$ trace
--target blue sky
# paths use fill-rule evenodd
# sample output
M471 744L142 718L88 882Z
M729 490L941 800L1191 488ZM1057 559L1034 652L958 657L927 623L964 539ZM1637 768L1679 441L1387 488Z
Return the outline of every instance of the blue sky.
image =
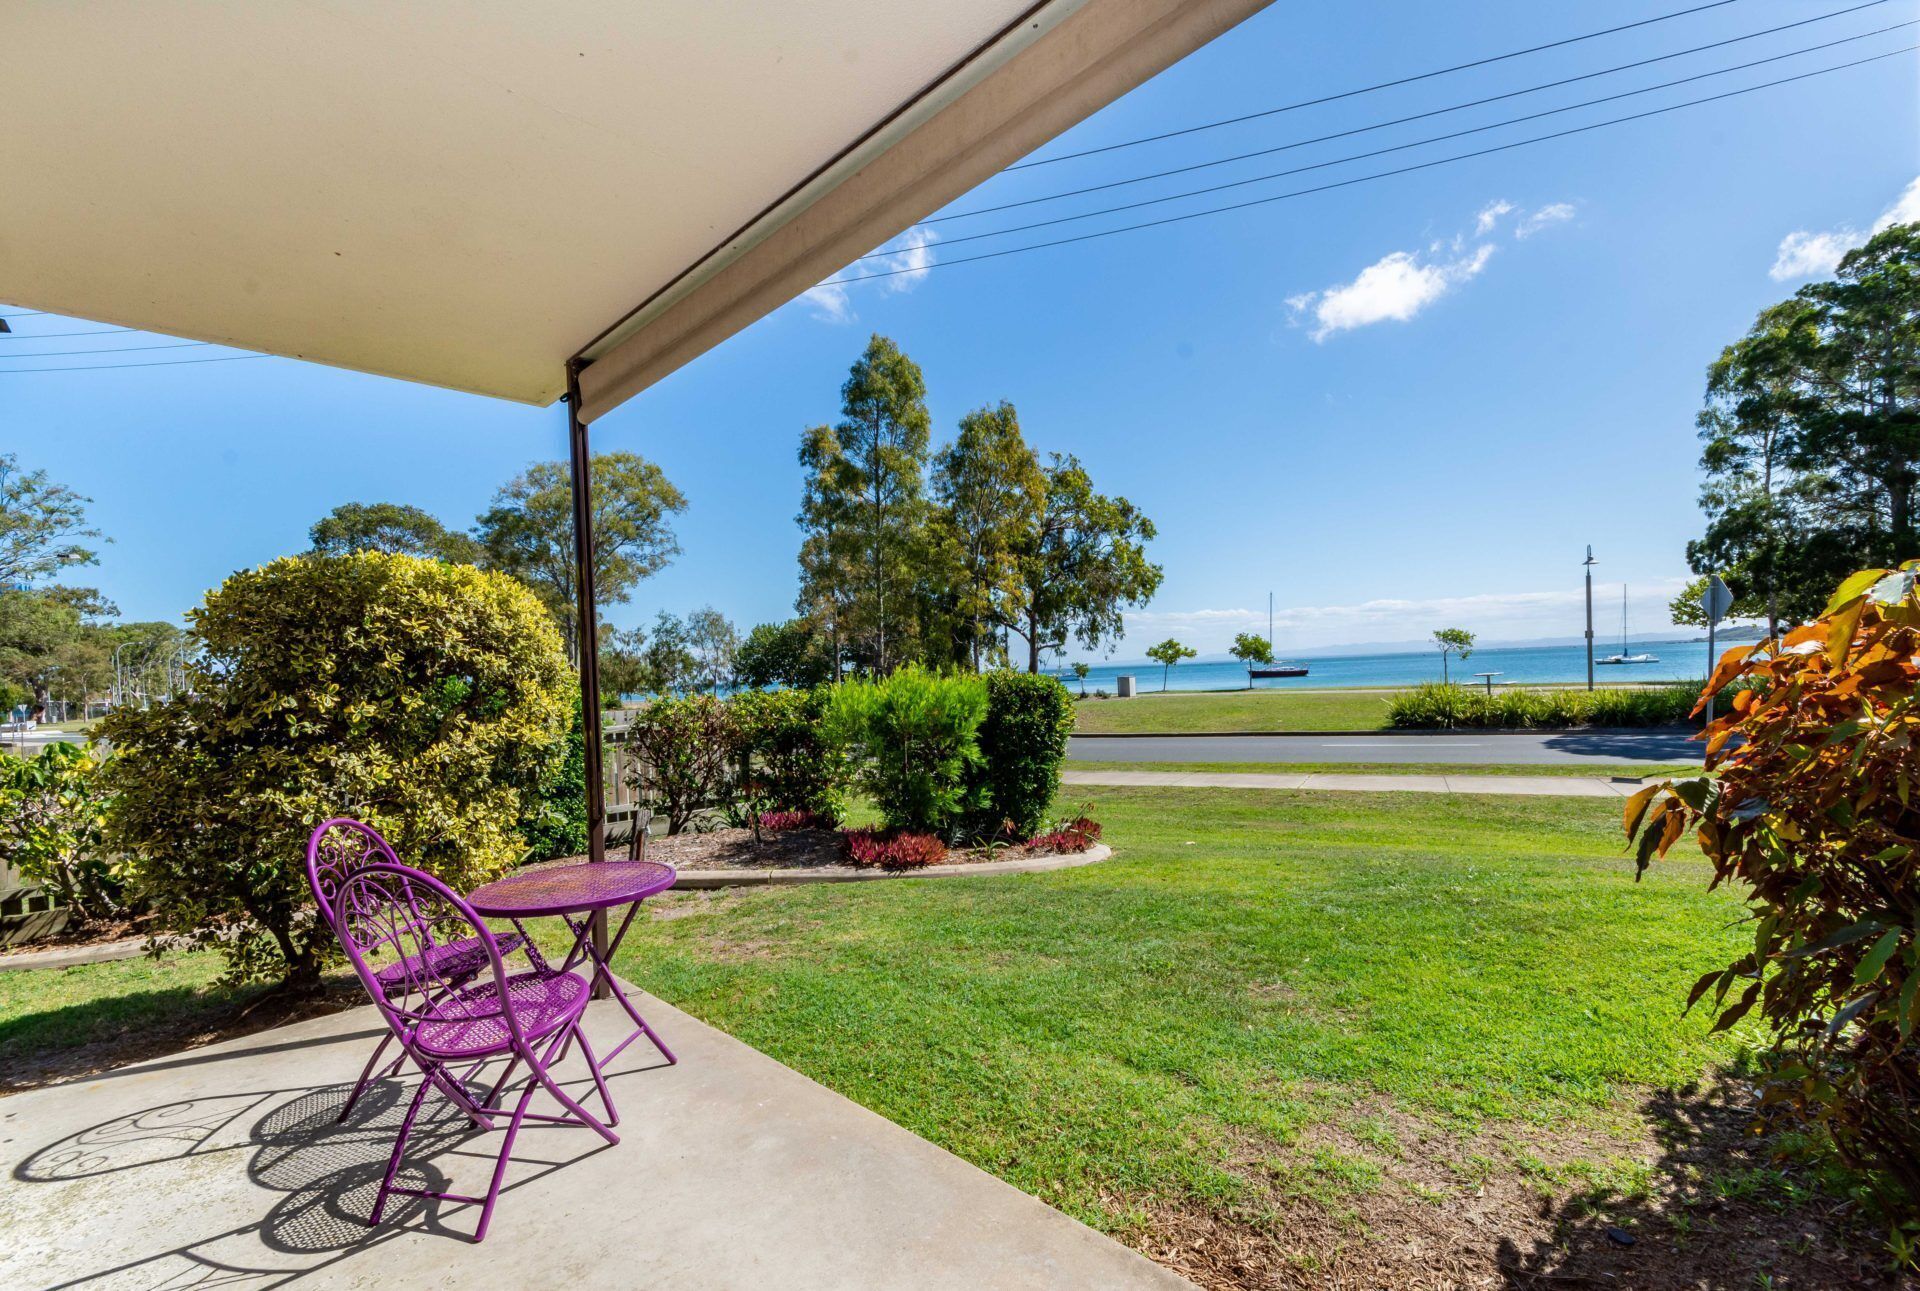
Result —
M656 459L692 503L677 527L685 555L608 616L622 626L712 603L744 626L791 613L800 475L793 455L803 427L836 417L838 386L872 330L894 337L926 370L937 440L970 408L1008 398L1037 448L1077 453L1105 491L1127 494L1157 521L1165 585L1114 658L1172 633L1213 654L1239 630L1265 626L1268 590L1278 597L1282 648L1412 640L1455 623L1501 640L1578 634L1580 554L1595 545L1605 604L1633 588L1636 632L1658 629L1697 524L1694 423L1706 363L1754 317L1897 211L1920 219L1920 120L1913 53L1827 77L1423 172L1069 247L939 268L957 255L1305 186L1691 98L1910 45L1919 28L1485 135L1044 233L942 247L961 233L1298 166L1752 60L1919 17L1913 0L1893 0L1829 22L1539 94L1118 193L935 226L943 236L898 266L932 270L810 294L772 315L595 425L595 444ZM231 571L303 548L312 521L342 501L406 501L464 526L516 470L564 451L563 414L274 359L74 374L0 376L0 446L94 498L93 518L114 540L89 576L132 618L175 618ZM1349 89L1681 8L1681 4L1343 4L1315 0L1274 6L1041 151L1050 156ZM1742 0L1707 12L1508 62L1184 138L1006 175L954 206L963 210L1290 142L1699 45L1847 6ZM121 335L60 341L57 348L116 348L153 339ZM17 321L20 337L75 328L68 319ZM82 361L0 359L0 369Z

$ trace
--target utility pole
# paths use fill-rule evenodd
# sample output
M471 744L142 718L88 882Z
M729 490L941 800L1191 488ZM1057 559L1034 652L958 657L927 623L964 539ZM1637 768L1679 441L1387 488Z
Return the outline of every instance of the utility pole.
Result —
M1585 630L1587 677L1587 689L1590 693L1595 688L1592 571L1595 561L1590 543L1586 551L1586 558L1584 562L1585 572L1586 625Z

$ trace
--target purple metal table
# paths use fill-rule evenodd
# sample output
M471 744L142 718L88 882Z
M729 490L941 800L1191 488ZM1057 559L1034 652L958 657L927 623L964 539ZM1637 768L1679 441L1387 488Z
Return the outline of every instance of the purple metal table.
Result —
M574 933L574 942L560 971L567 971L584 960L593 963L593 982L604 983L636 1025L636 1029L602 1059L603 1067L643 1033L671 1065L678 1059L638 1012L610 970L609 961L618 949L645 898L670 888L678 876L671 866L645 860L562 865L516 872L474 890L466 900L479 915L520 921L529 917L559 915ZM593 914L621 905L629 907L603 957L594 946L591 934ZM529 939L526 950L539 963L538 947Z

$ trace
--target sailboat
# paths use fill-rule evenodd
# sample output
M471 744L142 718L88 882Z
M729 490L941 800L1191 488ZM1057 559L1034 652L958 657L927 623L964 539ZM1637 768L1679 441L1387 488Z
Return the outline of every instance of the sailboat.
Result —
M1645 653L1632 654L1628 652L1627 587L1623 583L1622 592L1622 645L1619 653L1593 660L1596 665L1624 665L1647 664L1660 662L1658 656Z
M1270 664L1249 666L1250 679L1284 678L1303 677L1310 674L1307 666L1284 661L1276 661ZM1273 595L1270 591L1269 600L1269 628L1268 643L1272 644L1274 628L1274 606Z

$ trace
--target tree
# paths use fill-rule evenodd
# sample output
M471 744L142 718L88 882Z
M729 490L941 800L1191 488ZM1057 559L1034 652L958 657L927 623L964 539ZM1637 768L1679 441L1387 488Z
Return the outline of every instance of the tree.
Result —
M75 566L96 563L98 554L82 540L101 537L99 531L87 525L85 506L91 500L49 479L45 470L22 471L14 454L0 454L0 588L23 588L33 582Z
M1196 657L1197 651L1184 645L1176 640L1170 638L1146 650L1147 657L1163 663L1163 692L1167 690L1170 677L1170 669L1185 659Z
M574 606L576 590L571 489L567 464L555 461L534 464L500 490L491 509L479 517L475 530L488 566L519 578L547 605L559 627L570 659L579 658ZM656 465L633 453L613 452L592 457L592 530L594 538L596 607L626 602L639 582L664 568L681 551L671 526L671 516L686 509L685 499Z
M844 494L839 500L840 529L853 561L854 594L848 606L870 668L883 674L910 655L911 642L902 639L911 623L904 594L919 547L923 546L926 517L923 476L929 447L930 420L925 404L925 382L920 369L890 340L875 334L842 387L843 418L834 431L841 458L825 480Z
M1046 494L1046 478L1036 457L1023 439L1014 407L1003 400L997 407L975 410L960 420L958 438L936 457L933 492L943 507L937 526L955 558L954 613L961 640L954 644L976 672L999 641L997 626L1016 617L1023 594L1019 563L1021 539L1037 529Z
M1252 689L1254 664L1272 664L1273 656L1271 644L1266 638L1253 634L1242 633L1237 634L1229 652L1233 657L1242 661L1248 670L1248 690Z
M454 563L477 564L484 555L480 546L471 536L447 529L436 517L414 506L390 503L347 503L336 507L309 529L313 552L334 557L364 551L412 555Z
M1443 666L1443 684L1450 683L1448 663L1450 655L1456 654L1464 661L1471 655L1475 642L1475 634L1462 628L1443 628L1433 632L1431 640L1441 654Z
M717 694L721 687L732 681L739 638L734 626L715 607L706 606L692 612L686 619L687 646L695 660L695 677L702 684L709 687Z
M602 628L599 658L599 677L603 706L614 707L625 695L639 695L655 689L654 680L644 652L648 635L640 628L624 629Z
M1090 665L1083 661L1078 661L1071 665L1074 674L1080 683L1080 692L1083 698L1086 693L1086 680L1090 672Z
M696 674L698 662L691 646L691 636L688 625L667 611L662 610L657 613L651 636L642 654L648 685L642 689L651 689L662 696L693 689L697 683Z
M412 557L361 553L346 557L295 556L232 576L189 616L195 651L186 690L147 709L115 709L100 726L116 753L105 766L110 842L130 858L135 886L150 898L162 931L223 954L233 980L280 978L292 988L316 988L334 939L315 911L303 862L309 831L331 816L352 815L381 829L404 859L464 891L513 865L526 848L518 828L528 796L550 782L578 696L549 615L529 589L501 574Z
M54 699L83 703L91 694L106 690L111 681L113 629L100 621L118 612L94 590L55 585L36 589L0 589L0 679L29 691L37 708L45 709Z
M1153 523L1124 497L1110 498L1093 491L1090 477L1075 457L1054 454L1044 472L1045 489L1037 527L1023 536L1017 553L1021 592L1007 626L1023 635L1028 645L1028 672L1037 674L1043 651L1063 649L1070 637L1091 650L1123 634L1123 609L1147 602L1159 586L1164 571L1147 560L1144 544L1156 536Z
M833 679L834 667L826 644L808 619L796 618L780 624L765 623L755 626L739 645L735 658L735 677L740 685L756 689L776 686L807 688Z
M1708 372L1707 409L1701 414L1704 535L1687 549L1695 573L1713 569L1766 602L1770 635L1778 635L1781 618L1803 620L1820 613L1826 588L1860 565L1889 564L1912 553L1916 537L1916 501L1920 499L1920 224L1893 225L1841 260L1835 281L1807 284L1789 300L1764 309L1746 335L1725 349Z
M1689 582L1669 603L1669 617L1675 625L1702 628L1708 627L1708 617L1703 603L1710 576L1703 574ZM1722 621L1727 623L1764 621L1768 618L1766 602L1753 591L1743 589L1731 580L1724 580L1734 597L1732 606Z
M819 425L804 432L798 458L806 474L800 513L796 519L804 534L799 555L801 587L795 606L805 617L823 624L834 681L839 681L845 656L847 617L853 591L855 558L848 515L853 505L850 470L833 429Z

